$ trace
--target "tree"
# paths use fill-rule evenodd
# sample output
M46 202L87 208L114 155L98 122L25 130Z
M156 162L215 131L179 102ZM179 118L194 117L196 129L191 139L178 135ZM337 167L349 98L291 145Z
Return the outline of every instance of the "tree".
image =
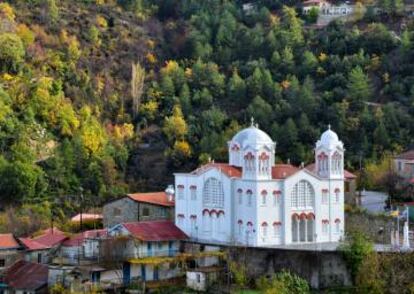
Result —
M7 71L16 72L24 61L25 51L23 43L19 36L11 33L4 33L0 35L0 62L2 71Z
M138 63L132 64L131 83L131 93L133 104L133 114L135 117L138 113L141 102L142 93L143 95L145 76L145 69Z
M358 273L361 268L361 266L364 262L367 257L374 252L373 245L371 242L362 232L357 231L352 233L348 236L347 244L343 245L341 249L348 266L350 268L351 274L355 282Z
M180 106L176 105L173 109L173 112L171 116L165 118L164 122L163 131L167 138L170 142L180 141L184 140L184 138L188 131L187 125L183 116Z
M47 0L47 10L48 16L50 23L54 24L58 21L59 17L59 9L57 5L55 0Z
M229 81L228 84L227 91L229 98L233 100L235 102L244 102L246 98L246 84L243 79L239 76L237 70L234 70L232 76Z
M357 111L361 111L364 106L364 102L371 100L373 94L371 82L369 78L363 71L361 67L357 66L351 71L348 77L347 90L348 88L348 96L350 100L351 104L350 106L351 110Z

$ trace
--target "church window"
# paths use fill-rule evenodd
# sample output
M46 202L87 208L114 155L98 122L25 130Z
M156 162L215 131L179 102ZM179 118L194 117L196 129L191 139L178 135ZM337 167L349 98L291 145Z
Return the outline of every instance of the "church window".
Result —
M210 178L205 182L203 190L203 205L205 206L216 207L223 207L224 205L224 195L222 182L215 178Z
M203 231L206 232L206 233L211 231L211 219L209 211L206 208L203 212L202 221L203 227Z
M314 206L314 190L312 186L308 181L302 180L301 179L293 188L291 194L291 206L294 208L313 208Z
M196 186L192 185L194 186L190 186L190 196L191 200L196 200L197 198L197 190Z
M322 192L322 204L328 204L328 189L323 189Z
M335 190L335 202L338 203L340 202L340 189L338 188L336 189Z
M340 219L336 219L335 222L335 233L340 233Z
M325 235L329 234L328 233L329 221L327 220L322 220L322 233Z
M247 193L247 206L251 207L252 205L252 192L253 191L249 190L245 193Z
M255 159L254 155L250 152L248 152L245 156L245 165L247 170L249 171L253 171L255 168Z
M238 235L241 236L242 236L243 232L243 222L244 221L240 220L238 222Z
M280 202L281 192L279 191L274 191L273 194L273 206L276 206L280 204Z
M265 222L263 222L262 225L262 235L263 237L267 237L267 232L268 224Z
M177 188L178 188L177 191L177 198L180 200L184 199L184 186L182 185L178 185Z
M237 191L238 203L240 205L242 205L243 201L243 193L242 189L238 189Z
M261 193L262 205L266 205L267 191L265 190L264 189Z
M178 214L177 217L178 225L181 226L183 225L184 221L184 214Z
M281 232L281 223L279 222L274 222L273 225L273 233L274 237L279 237Z

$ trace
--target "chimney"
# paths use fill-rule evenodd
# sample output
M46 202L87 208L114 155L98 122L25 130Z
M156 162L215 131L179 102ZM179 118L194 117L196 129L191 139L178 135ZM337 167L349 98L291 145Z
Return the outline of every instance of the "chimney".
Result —
M168 185L168 186L165 191L166 195L167 193L167 198L169 202L173 202L174 200L174 196L175 192L174 187L173 185Z

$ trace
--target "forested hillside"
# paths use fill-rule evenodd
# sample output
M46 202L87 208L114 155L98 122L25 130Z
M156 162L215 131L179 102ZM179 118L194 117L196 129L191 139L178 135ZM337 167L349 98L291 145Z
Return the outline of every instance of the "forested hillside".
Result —
M198 0L100 0L92 1L38 0L24 1L4 1L0 6L0 187L1 207L25 204L17 215L27 216L27 209L35 210L37 204L42 203L41 215L47 217L54 206L60 215L73 214L82 186L85 206L95 206L128 191L141 191L164 188L172 179L172 172L189 170L211 158L223 162L227 157L226 141L240 128L248 124L251 116L277 143L277 157L279 161L290 159L295 164L311 162L313 146L320 133L330 124L345 143L347 169L358 168L360 157L365 161L378 161L384 153L400 151L413 144L414 124L414 86L413 21L394 8L379 16L368 12L353 23L333 23L324 28L316 29L307 25L297 12L294 2L266 0L254 2L253 8L243 10L242 1Z

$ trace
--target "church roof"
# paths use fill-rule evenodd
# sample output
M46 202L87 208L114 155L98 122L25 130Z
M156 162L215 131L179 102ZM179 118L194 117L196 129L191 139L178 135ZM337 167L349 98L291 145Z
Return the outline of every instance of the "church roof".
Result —
M200 167L192 172L190 173L196 175L197 175L202 173L203 172L212 168L216 168L220 170L225 174L230 177L240 178L242 174L242 168L230 165L226 163L218 163L210 162Z
M232 138L232 142L237 142L242 148L249 145L264 144L269 144L273 145L274 143L268 134L261 130L256 126L252 123L252 125L251 126L240 131Z
M300 170L301 169L290 164L276 164L276 165L272 167L272 179L284 179L296 173L296 172Z
M346 180L351 180L356 178L357 176L350 172L345 169L344 170L344 176ZM314 163L307 165L305 168L311 172L313 173L317 173L315 171L316 168L315 163Z

